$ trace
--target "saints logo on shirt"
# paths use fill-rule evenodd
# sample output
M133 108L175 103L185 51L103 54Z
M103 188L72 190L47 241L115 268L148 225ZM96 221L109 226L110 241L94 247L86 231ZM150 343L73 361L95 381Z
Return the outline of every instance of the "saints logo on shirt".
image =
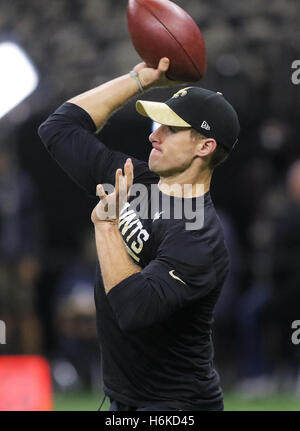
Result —
M126 203L122 210L120 214L119 223L119 229L125 243L126 248L131 257L137 262L141 261L140 260L139 254L143 251L144 243L148 240L150 236L148 232L144 227L134 210L130 208L130 204Z

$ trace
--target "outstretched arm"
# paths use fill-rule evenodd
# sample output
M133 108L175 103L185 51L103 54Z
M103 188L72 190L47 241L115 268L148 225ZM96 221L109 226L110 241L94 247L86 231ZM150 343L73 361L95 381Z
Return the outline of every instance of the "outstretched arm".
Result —
M75 104L85 110L93 120L97 129L103 127L108 118L126 102L139 92L139 86L136 80L128 73L77 96L69 100L68 102ZM144 89L148 89L152 87L169 86L179 84L166 78L165 73L169 67L169 59L163 58L159 62L158 69L147 68L145 63L141 63L134 67L134 71L138 73L138 76Z
M122 153L115 152L110 150L94 136L95 130L102 128L109 117L129 99L138 93L139 86L136 80L127 74L73 98L56 110L39 128L38 132L45 146L52 156L71 178L87 191L90 195L94 195L96 184L101 183L113 183L115 170L123 164L128 156ZM143 62L133 69L138 73L141 83L145 89L152 87L166 85L175 85L179 82L169 81L164 74L170 65L168 59L162 59L157 69L147 68ZM153 181L153 174L145 170L146 163L133 159L136 180Z

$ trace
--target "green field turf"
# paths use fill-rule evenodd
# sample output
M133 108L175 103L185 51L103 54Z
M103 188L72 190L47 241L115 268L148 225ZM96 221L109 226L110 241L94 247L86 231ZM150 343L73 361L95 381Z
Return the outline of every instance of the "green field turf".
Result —
M224 405L226 411L300 411L300 398L293 397L288 395L274 396L264 398L260 398L248 400L244 399L237 395L228 393L230 394L224 395ZM59 411L96 411L99 407L103 397L95 394L56 394L54 401L54 410ZM103 404L102 410L108 410L109 406L109 402L107 399L104 405Z

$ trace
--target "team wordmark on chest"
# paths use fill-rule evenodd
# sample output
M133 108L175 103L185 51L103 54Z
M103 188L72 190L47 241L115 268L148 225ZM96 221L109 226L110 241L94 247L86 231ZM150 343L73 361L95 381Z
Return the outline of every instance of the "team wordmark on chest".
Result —
M126 203L121 212L119 219L119 229L125 243L128 252L137 262L141 261L139 256L143 249L144 243L148 240L150 236L148 232L144 227L142 223L134 210L130 209L130 204Z

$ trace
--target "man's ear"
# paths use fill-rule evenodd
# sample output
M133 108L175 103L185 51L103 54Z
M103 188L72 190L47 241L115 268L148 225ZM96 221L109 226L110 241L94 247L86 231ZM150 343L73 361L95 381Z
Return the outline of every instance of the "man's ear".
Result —
M210 154L215 150L217 145L215 139L211 138L206 138L208 139L203 139L197 144L196 151L195 155L200 157L204 157L209 155Z

